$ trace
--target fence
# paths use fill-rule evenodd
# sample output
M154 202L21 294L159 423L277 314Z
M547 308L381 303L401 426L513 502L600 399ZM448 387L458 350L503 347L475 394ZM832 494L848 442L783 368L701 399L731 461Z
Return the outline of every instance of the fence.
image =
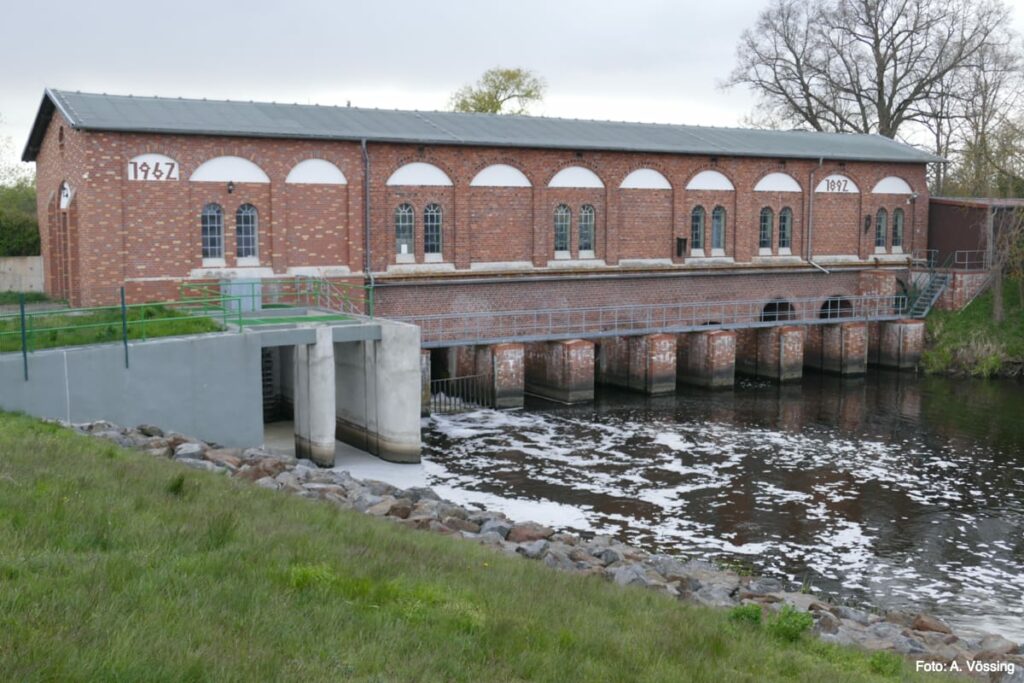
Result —
M374 295L371 287L338 280L300 276L288 279L231 280L219 281L183 282L179 287L179 300L207 299L221 297L238 303L231 303L246 312L270 308L299 307L314 307L362 317L374 318Z
M493 387L485 375L475 375L451 378L435 379L430 380L430 409L432 413L445 413L460 412L488 407L494 407L494 396Z
M769 327L784 322L803 325L828 323L838 318L867 321L896 319L905 313L908 307L906 296L861 296L793 299L769 302L762 300L660 304L648 305L442 314L400 317L394 319L418 325L421 329L422 345L426 348L466 344L500 343L506 341L540 341L564 339L717 329Z

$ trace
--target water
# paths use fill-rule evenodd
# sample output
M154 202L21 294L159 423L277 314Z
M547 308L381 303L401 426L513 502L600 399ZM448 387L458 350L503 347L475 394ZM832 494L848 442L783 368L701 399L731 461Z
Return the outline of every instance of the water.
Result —
M964 632L994 631L1021 642L1024 633L1024 384L921 378L902 374L874 372L859 381L810 374L800 384L784 387L744 381L734 391L712 392L682 389L674 396L653 398L601 390L594 405L570 408L537 401L521 411L484 411L425 419L425 472L428 483L453 499L505 510L515 518L543 521L587 533L609 533L647 550L740 563L758 573L783 577L849 603L927 611L942 616Z

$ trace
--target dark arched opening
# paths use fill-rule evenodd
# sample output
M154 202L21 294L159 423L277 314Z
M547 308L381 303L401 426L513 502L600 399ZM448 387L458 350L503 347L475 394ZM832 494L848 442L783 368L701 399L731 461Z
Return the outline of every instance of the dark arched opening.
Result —
M789 302L783 301L772 301L765 305L761 314L761 321L766 322L785 321L794 320L796 317L796 312L793 306Z
M824 319L833 319L848 318L853 316L853 308L852 304L848 299L838 296L833 296L826 300L821 307L820 311L819 318Z

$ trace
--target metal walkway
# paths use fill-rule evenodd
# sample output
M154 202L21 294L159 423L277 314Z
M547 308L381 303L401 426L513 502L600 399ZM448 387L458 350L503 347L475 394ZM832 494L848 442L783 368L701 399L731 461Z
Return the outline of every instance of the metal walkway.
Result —
M484 312L397 317L393 319L418 325L421 329L421 344L425 348L517 342L544 341L698 331L714 329L745 329L789 325L812 325L854 321L881 321L898 319L906 315L908 304L906 296L852 296L825 298L818 297L768 302L762 300L685 303L648 305Z

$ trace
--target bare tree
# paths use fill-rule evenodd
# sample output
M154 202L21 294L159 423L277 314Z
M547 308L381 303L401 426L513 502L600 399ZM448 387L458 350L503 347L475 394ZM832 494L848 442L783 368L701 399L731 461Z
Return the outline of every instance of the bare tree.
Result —
M450 104L452 111L515 114L527 114L530 105L542 101L546 85L540 77L525 69L495 67L485 72L476 84L464 86L454 93Z
M776 118L816 130L873 133L895 138L906 123L923 121L929 116L928 99L950 83L956 72L966 68L983 48L1001 40L1010 12L1002 0L774 0L752 27L743 33L737 51L737 64L725 86L749 85L760 97L762 106Z
M33 176L31 166L19 162L11 137L3 136L0 140L0 186L7 186L32 182ZM0 124L4 120L0 116Z

